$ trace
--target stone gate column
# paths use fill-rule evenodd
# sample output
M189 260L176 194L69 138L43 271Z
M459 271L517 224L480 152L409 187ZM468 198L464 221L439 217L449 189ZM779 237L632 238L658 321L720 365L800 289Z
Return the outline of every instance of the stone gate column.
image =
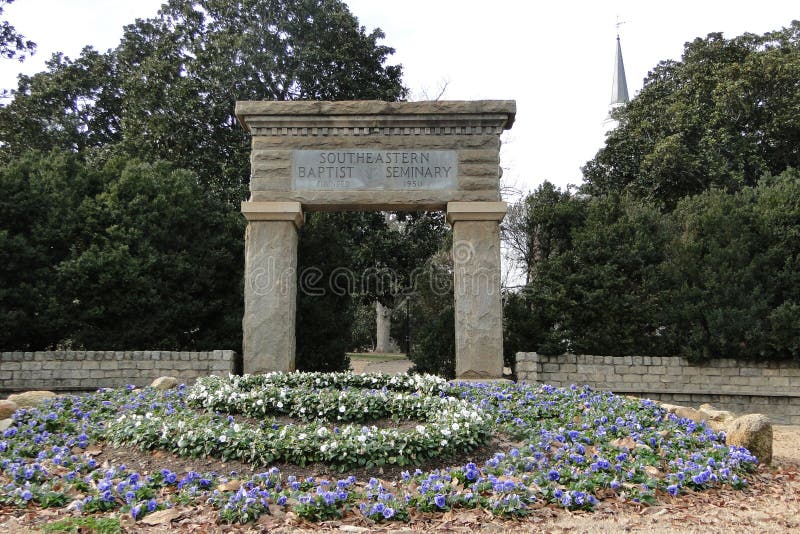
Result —
M248 221L245 239L245 273L243 331L243 371L250 374L277 371L289 372L295 370L295 329L298 229L304 220L300 202L242 202L242 212Z
M456 379L501 379L503 367L503 330L502 326L500 229L499 224L506 214L508 206L503 202L448 202L447 207L447 220L453 228L454 292L456 360Z

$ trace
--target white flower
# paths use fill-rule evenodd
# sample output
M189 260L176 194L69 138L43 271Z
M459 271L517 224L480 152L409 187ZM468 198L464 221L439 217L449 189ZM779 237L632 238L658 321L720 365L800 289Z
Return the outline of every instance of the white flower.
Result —
M223 434L219 436L219 441L223 443L227 442L227 436L224 434Z
M426 433L426 428L422 425L417 425L416 427L416 431L419 433L424 434Z
M298 439L301 440L302 440L306 439L307 435L306 433L302 433L298 435Z
M241 428L241 427L237 422L233 427L234 432L240 432Z
M328 432L327 428L323 427L320 427L316 432L319 437L324 437Z
M447 440L443 440L445 439L441 440L440 445L443 447L447 445L448 444Z
M366 440L366 435L362 434L358 436L357 439L359 442L364 443Z
M460 427L459 423L455 422L452 425L452 429L453 431L457 431L461 428Z
M280 409L282 409L284 406L283 402L279 401L276 406Z
M343 405L342 404L339 408L339 412L341 413L345 413L346 409L347 408Z

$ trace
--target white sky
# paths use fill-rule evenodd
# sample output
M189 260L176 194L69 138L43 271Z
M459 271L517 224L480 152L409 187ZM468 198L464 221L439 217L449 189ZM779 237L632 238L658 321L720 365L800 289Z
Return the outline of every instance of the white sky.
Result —
M757 33L779 29L800 17L798 0L691 0L652 1L640 0L567 0L542 2L513 0L346 0L352 11L369 30L378 26L388 35L384 43L397 49L389 63L403 63L406 83L415 99L437 95L444 82L448 83L443 99L515 99L518 108L515 126L505 136L502 157L506 183L528 192L547 179L563 187L581 182L580 167L595 154L603 139L602 122L608 111L614 55L617 15L623 22L620 32L630 95L637 93L647 72L662 59L679 59L685 42L718 30L730 38L747 31ZM162 0L18 0L6 7L4 15L23 35L39 44L37 55L21 64L11 60L0 60L0 87L12 88L17 72L33 73L43 69L44 61L56 50L74 58L87 43L102 51L118 44L123 26L138 17L150 17L156 14Z

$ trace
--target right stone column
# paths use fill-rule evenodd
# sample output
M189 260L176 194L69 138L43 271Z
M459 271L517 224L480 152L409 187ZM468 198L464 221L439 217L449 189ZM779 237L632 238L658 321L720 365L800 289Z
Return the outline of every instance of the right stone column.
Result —
M447 220L453 228L454 293L456 361L455 379L501 379L503 368L503 339L501 285L500 223L507 213L507 205L503 202L450 202L447 206Z

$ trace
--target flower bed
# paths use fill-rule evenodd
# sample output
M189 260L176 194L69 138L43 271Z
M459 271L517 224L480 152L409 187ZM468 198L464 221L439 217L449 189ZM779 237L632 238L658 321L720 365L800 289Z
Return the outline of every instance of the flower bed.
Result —
M140 474L123 465L101 466L92 458L98 445L113 439L195 455L219 453L266 459L271 452L259 449L259 439L291 426L272 427L273 421L246 428L226 414L207 413L199 417L189 403L202 403L200 389L189 391L183 387L165 392L150 390L106 390L87 396L65 396L44 403L40 409L18 411L10 428L0 437L0 502L21 507L71 507L87 513L115 511L138 519L164 507L207 504L218 509L222 522L249 522L276 506L310 520L324 520L356 514L377 522L405 520L414 512L435 512L482 507L499 516L524 516L540 505L589 510L602 498L648 504L662 498L679 498L681 493L725 486L744 487L746 474L757 462L745 449L725 446L724 436L690 420L680 419L654 404L578 387L562 389L521 385L445 385L390 389L388 377L377 377L373 389L399 395L429 398L484 414L485 423L510 443L490 458L427 472L410 469L397 480L295 478L274 468L238 481L208 473L161 471ZM302 443L330 425L308 418L304 441L294 434L286 440L291 449L305 450L297 458L309 456ZM305 376L272 377L274 387L301 390L308 387ZM359 386L345 375L332 377L325 387L342 393ZM355 424L348 455L360 455L360 428ZM382 452L364 448L365 461L375 461ZM317 441L318 451L331 436L327 435ZM438 424L438 414L425 424Z
M212 411L199 416L194 411L146 406L126 411L108 425L107 436L112 443L135 445L145 449L162 448L187 456L210 455L224 459L239 459L262 467L280 460L304 466L307 462L323 462L343 470L358 466L405 465L472 449L486 440L491 426L488 414L474 407L467 401L443 394L447 382L434 377L398 379L390 376L363 376L344 373L330 375L294 373L222 378L212 376L199 380L186 397L187 405ZM331 427L327 422L366 421L390 416L394 420L415 419L426 421L409 430L388 429L352 424ZM264 420L269 414L286 414L306 420L306 424L279 424L273 419ZM231 421L230 413L239 413L263 420L260 427ZM360 389L365 385L381 385L381 389ZM388 389L413 390L409 394Z

